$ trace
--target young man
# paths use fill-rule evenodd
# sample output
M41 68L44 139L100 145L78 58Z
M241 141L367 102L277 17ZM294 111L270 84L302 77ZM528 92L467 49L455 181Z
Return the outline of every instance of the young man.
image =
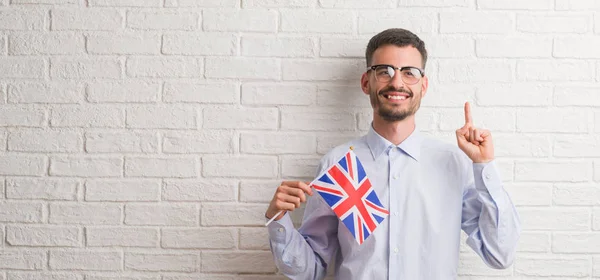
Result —
M270 218L283 211L268 227L271 247L277 267L287 276L293 279L322 279L334 255L336 279L455 279L457 272L461 228L468 236L467 243L489 267L501 269L512 265L520 231L518 214L503 187L495 163L491 132L474 127L469 104L465 103L465 125L456 131L458 147L423 137L415 126L415 115L428 88L428 79L424 72L427 56L424 44L415 34L403 29L388 29L376 35L369 41L366 52L367 68L361 79L362 91L369 96L373 111L373 120L370 130L365 136L335 148L322 158L319 169L319 175L336 162L353 146L381 202L390 214L360 246L324 200L316 194L303 182L283 182L278 188L266 212L266 217ZM306 207L302 226L296 231L287 212L292 211L307 199L310 195Z

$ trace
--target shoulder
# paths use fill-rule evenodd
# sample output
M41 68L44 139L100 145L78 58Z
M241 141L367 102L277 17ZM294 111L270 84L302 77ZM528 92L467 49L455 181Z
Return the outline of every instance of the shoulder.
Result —
M465 164L469 164L470 160L462 151L456 144L450 143L433 138L429 137L423 137L421 152L424 156L431 160L456 163L457 165L464 166Z

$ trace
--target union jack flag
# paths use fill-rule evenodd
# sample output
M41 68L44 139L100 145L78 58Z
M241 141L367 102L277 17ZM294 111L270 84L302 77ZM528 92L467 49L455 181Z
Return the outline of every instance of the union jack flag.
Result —
M373 232L378 225L389 215L389 211L384 208L374 190L359 159L353 151L349 150L337 163L332 166L321 176L313 182L312 186L332 209L338 217L348 229L354 237L358 244L362 244Z

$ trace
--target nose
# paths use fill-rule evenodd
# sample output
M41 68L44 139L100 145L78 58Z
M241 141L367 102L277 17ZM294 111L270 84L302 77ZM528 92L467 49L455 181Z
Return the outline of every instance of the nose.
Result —
M394 88L404 88L406 85L402 79L400 71L397 69L395 69L395 74L390 81L390 85L394 86Z

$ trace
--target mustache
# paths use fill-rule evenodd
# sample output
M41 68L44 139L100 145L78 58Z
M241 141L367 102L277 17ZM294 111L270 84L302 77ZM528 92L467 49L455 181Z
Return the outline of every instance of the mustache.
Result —
M413 97L413 93L403 88L400 88L388 87L383 89L377 94L381 95L393 92L401 93L405 93L409 95L409 97Z

